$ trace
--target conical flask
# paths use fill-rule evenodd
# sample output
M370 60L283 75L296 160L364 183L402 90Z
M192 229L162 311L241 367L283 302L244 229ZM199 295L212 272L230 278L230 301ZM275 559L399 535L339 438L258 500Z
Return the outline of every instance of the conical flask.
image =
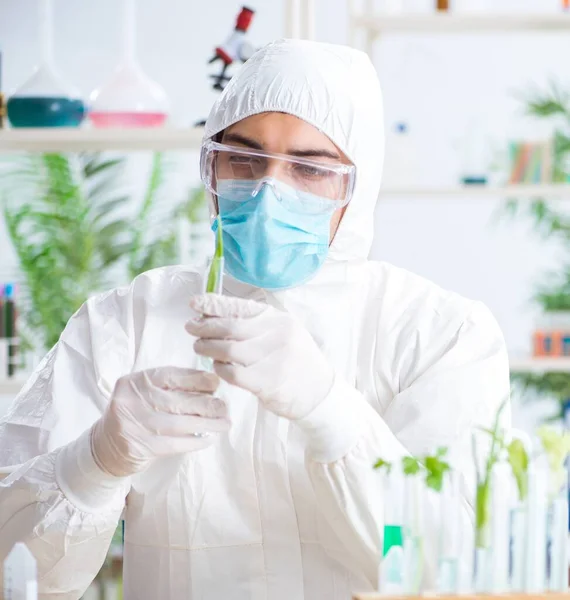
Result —
M52 0L39 0L40 37L42 52L42 61L36 68L31 76L7 101L7 116L12 127L76 127L80 125L85 115L85 106L78 91L61 77L55 65L53 49L53 19Z
M163 89L143 72L135 57L135 0L123 0L124 22L123 57L111 78L102 86L92 92L90 99L90 106L89 117L95 127L153 127L163 125L167 119L169 107L168 99Z

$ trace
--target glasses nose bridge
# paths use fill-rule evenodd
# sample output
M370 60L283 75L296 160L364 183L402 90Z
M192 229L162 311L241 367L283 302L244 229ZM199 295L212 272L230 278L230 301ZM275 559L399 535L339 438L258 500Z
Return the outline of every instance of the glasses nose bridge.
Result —
M256 197L263 189L264 186L270 186L273 190L276 196L279 196L277 181L274 177L268 176L264 176L258 180L256 185L252 193L252 197Z

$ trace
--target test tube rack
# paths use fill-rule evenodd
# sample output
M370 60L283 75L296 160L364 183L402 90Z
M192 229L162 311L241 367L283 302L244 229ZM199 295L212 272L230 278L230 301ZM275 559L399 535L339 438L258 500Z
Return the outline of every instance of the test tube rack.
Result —
M570 591L567 593L528 593L506 594L474 594L452 595L442 595L428 594L421 596L389 596L376 593L355 594L352 600L416 600L420 598L425 600L429 599L454 600L570 600Z

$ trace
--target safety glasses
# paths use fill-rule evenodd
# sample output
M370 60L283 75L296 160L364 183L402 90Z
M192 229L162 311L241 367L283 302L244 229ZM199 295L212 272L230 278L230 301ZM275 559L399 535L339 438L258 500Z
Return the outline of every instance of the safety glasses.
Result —
M340 163L316 161L287 155L268 153L258 150L221 144L209 140L203 146L201 152L201 179L210 192L217 195L223 190L224 196L233 196L227 199L243 201L254 195L260 181L266 179L283 183L305 206L313 197L319 205L330 203L330 209L335 210L344 206L349 202L353 192L355 176L355 166ZM247 188L253 194L244 194Z

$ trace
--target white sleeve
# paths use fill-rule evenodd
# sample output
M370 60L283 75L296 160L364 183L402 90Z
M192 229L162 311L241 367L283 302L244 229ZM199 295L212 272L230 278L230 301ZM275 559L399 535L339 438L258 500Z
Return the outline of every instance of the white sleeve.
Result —
M93 461L90 449L90 427L99 417L107 404L116 379L129 369L129 310L124 310L127 296L115 292L89 301L70 320L57 345L50 351L17 398L8 413L0 422L0 581L3 560L16 542L23 541L37 559L39 593L64 599L80 597L101 567L121 514L129 488L129 481L105 475Z
M308 435L307 466L316 495L325 517L342 542L336 552L338 560L355 570L376 589L382 544L383 509L381 479L372 466L379 457L390 461L407 454L423 454L442 446L449 447L449 457L454 466L463 476L465 507L463 526L470 538L472 530L475 477L471 455L471 429L478 425L490 427L500 404L509 394L508 360L502 333L489 311L477 303L437 360L419 374L409 373L409 384L395 395L383 417L368 403L361 393L343 381L337 380L327 399L299 424ZM435 556L437 523L429 522L431 512L428 508L425 512L427 537L425 557ZM425 584L433 584L433 565L427 564ZM505 426L509 425L510 411L505 411Z

